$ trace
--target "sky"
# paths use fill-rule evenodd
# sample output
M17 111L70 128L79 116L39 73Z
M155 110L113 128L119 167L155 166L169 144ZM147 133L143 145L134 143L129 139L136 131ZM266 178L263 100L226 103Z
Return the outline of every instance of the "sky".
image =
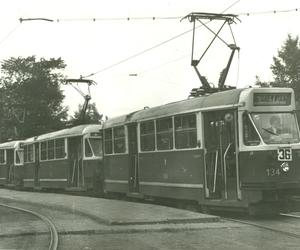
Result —
M191 64L192 38L192 24L186 19L180 19L192 12L202 12L238 14L241 22L231 25L236 43L240 48L240 52L235 54L227 79L226 84L240 88L251 86L255 83L255 75L259 76L262 81L272 80L271 63L290 33L293 37L300 35L300 3L295 0L275 0L271 1L251 0L162 0L114 0L110 1L96 0L11 0L2 2L0 13L0 61L13 57L26 57L34 55L38 58L62 58L67 66L64 73L68 78L78 78L84 75L98 84L90 86L92 102L96 103L99 112L109 117L113 117L142 109L146 106L151 107L186 99L191 89L200 86L200 82ZM206 76L209 82L217 84L220 73L227 63L231 50L217 38L198 66L199 71ZM198 60L212 38L212 34L197 22L194 56ZM64 86L65 105L69 106L70 114L85 100L72 86ZM229 28L225 26L219 35L229 44L234 42ZM41 21L25 21L20 24L19 18L46 18L54 20L53 22ZM218 21L212 21L206 24L216 32L222 23ZM86 84L78 86L83 92L87 93Z

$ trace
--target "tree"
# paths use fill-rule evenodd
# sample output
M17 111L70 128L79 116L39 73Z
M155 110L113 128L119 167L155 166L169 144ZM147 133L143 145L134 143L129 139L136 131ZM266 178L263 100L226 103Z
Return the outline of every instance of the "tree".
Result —
M103 114L100 114L98 111L95 103L89 103L87 107L86 114L85 112L84 124L97 124L102 123L103 119ZM81 120L80 122L81 113L83 105L79 105L77 111L75 111L74 115L71 119L70 122L74 125L76 125L82 122Z
M300 47L299 38L297 35L294 39L290 34L281 48L278 52L278 56L273 58L273 64L271 65L271 69L274 77L274 81L270 83L272 87L290 87L294 89L297 102L300 101Z
M62 102L64 98L60 85L64 80L64 76L61 72L66 66L64 62L61 58L56 59L52 58L48 60L42 58L38 61L35 56L24 58L20 57L16 58L12 57L2 62L1 69L2 75L0 79L0 87L2 91L1 101L3 105L2 111L0 108L0 114L3 119L1 125L5 129L14 128L14 135L10 132L2 135L2 139L11 137L26 138L62 128L67 117L67 108L62 106Z
M270 83L268 82L261 81L260 77L256 75L255 78L255 85L261 87L270 87Z

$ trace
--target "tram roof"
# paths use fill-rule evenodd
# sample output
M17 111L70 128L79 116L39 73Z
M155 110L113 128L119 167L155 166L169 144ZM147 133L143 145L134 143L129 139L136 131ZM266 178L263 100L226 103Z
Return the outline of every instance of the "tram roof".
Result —
M81 136L85 134L87 134L91 132L98 132L102 127L102 125L100 124L83 124L85 125L81 125L70 128L64 129L58 131L52 132L45 134L43 134L35 138L35 141L40 141L49 139L60 138L70 137ZM31 138L28 139L28 143L33 142L29 140L32 139Z
M123 115L118 117L112 118L105 122L104 127L117 126L126 123L135 122L140 120L144 120L161 117L165 116L178 114L191 111L194 111L211 107L226 106L234 105L239 103L240 93L245 89L236 89L215 93L210 95L197 97L167 104L147 109L140 110L126 115Z
M10 149L17 148L20 142L23 142L19 140L14 140L16 141L11 141L5 142L0 144L0 149Z

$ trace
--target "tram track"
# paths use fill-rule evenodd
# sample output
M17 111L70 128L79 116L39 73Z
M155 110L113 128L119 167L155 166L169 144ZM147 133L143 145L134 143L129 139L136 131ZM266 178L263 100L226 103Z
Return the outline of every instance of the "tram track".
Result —
M276 225L272 226L268 225L262 220L258 220L260 221L256 222L250 219L238 219L226 217L222 217L223 220L239 223L255 227L277 233L283 234L287 236L300 239L300 231L299 229L299 233L296 233L276 228ZM280 218L289 218L293 219L300 220L300 216L289 214L280 214L274 218L274 222L280 222ZM272 220L267 221L270 222L272 222Z
M47 217L37 212L30 210L18 207L12 206L6 204L0 203L0 206L3 207L15 210L20 211L24 213L30 214L38 218L44 222L47 226L49 230L50 234L50 240L48 248L50 250L57 250L58 248L58 233L56 228L53 222Z

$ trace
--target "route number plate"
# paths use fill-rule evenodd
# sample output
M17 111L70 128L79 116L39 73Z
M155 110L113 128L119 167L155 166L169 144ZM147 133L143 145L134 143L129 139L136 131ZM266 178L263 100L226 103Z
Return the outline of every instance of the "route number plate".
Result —
M279 148L277 151L278 161L292 161L292 149L290 148Z

